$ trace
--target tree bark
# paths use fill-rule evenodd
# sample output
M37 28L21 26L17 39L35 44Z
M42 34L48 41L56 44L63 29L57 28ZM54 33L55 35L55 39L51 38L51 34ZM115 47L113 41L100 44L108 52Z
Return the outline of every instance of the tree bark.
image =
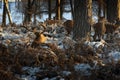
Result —
M90 26L92 19L92 0L74 0L74 20L73 35L73 39L78 40L76 39L81 39L85 38L90 31Z
M120 19L120 0L118 0L117 9L117 16L119 17L116 17Z
M71 10L72 16L73 19L74 17L74 11L73 4L72 0L68 0L70 1Z
M63 10L64 0L61 0L60 3L60 19L64 18L63 17Z
M6 26L6 15L7 11L6 13L6 7L5 0L4 0L3 13L2 22L2 26Z
M60 11L61 13L60 8L60 1L62 0L56 0L57 9L56 14L56 19L59 20L60 20L61 16L60 18L61 15Z
M51 20L51 0L48 0L48 19Z
M11 25L12 23L12 19L8 6L8 0L5 1L7 1L6 4L6 9L8 16L8 18Z
M101 12L102 8L102 5L100 1L101 0L98 0L98 18L101 17L102 11Z
M117 4L118 0L108 0L106 1L107 7L107 17L108 21L114 23L114 21L117 17Z
M24 21L25 24L31 22L32 14L33 14L32 11L32 4L31 0L28 0L27 6L25 10L25 14Z
M6 26L6 15L7 13L10 24L12 24L12 19L9 11L8 4L8 0L4 0L4 2L3 13L3 17L2 26Z

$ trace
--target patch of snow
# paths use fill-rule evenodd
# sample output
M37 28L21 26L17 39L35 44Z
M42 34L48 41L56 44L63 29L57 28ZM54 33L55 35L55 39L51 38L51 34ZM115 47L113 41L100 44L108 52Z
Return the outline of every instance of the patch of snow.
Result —
M28 72L29 75L36 75L34 74L40 71L40 68L38 67L23 67L22 69Z
M64 71L61 73L65 76L68 76L72 73L69 71Z
M24 76L26 77L22 77L21 80L36 80L36 76Z
M40 68L38 67L23 67L22 69L23 71L27 71L28 73L28 75L22 75L21 78L23 80L36 80L36 78L35 74L40 71Z
M81 64L76 64L74 67L75 71L83 75L90 75L91 74L90 71L92 69L90 65L88 64L83 63Z
M99 42L92 42L86 41L85 44L88 45L89 45L96 48L103 47L104 47L105 43L105 42L106 41L102 40Z
M49 78L43 78L45 79L41 79L44 80L49 80Z
M116 51L113 51L108 54L108 55L110 58L111 59L117 62L118 61L120 60L120 52Z
M2 37L3 35L4 39L17 39L22 37L24 35L20 35L19 33L19 35L14 33L4 32L3 34L2 32Z

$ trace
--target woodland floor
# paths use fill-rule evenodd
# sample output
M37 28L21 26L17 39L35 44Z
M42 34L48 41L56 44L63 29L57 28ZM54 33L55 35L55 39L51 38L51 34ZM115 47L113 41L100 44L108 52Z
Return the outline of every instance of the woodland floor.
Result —
M59 26L49 26L47 30L44 32L44 36L45 34L47 39L44 44L40 44L36 47L32 49L31 45L35 38L35 34L33 32L31 27L34 27L31 25L27 26L30 28L29 30L19 25L15 26L17 27L10 26L4 27L3 30L1 28L0 37L0 80L120 80L120 32L116 35L114 40L109 40L111 41L104 40L96 42L92 41L88 41L82 40L77 42L72 40L71 36L65 36L66 32L63 27ZM42 29L40 26L36 26L39 33Z

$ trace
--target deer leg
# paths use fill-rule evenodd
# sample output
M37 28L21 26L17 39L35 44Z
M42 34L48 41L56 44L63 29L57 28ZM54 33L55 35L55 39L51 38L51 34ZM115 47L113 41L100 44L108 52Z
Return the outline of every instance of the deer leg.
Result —
M93 37L94 41L96 41L96 32Z

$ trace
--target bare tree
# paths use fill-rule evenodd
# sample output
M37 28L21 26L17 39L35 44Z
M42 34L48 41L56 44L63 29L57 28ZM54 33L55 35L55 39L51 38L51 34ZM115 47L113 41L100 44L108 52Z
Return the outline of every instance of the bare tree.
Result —
M117 18L119 18L120 20L120 0L118 0L117 9Z
M2 0L4 1L3 12L3 13L2 26L6 26L6 15L7 13L8 17L10 24L12 24L12 20L8 6L8 0Z
M74 19L74 9L73 4L73 0L69 0L70 2L71 10L72 16Z
M27 5L25 9L25 12L24 23L28 23L31 22L32 14L36 11L33 9L33 5L34 5L36 0L27 0Z
M60 6L61 0L56 0L57 9L56 12L56 19L59 20L60 20L61 16L60 18L61 14L60 12L61 12L60 8L61 10Z
M48 13L49 17L48 15L50 21L51 19L51 0L48 0Z
M74 0L74 20L73 35L73 39L81 39L86 37L88 33L89 31L90 33L90 26L92 18L92 0Z
M100 0L96 1L98 2L98 15L99 19L101 17L106 17L106 5L105 0Z
M114 22L114 21L117 17L117 4L119 0L106 0L107 8L107 18L109 22Z

